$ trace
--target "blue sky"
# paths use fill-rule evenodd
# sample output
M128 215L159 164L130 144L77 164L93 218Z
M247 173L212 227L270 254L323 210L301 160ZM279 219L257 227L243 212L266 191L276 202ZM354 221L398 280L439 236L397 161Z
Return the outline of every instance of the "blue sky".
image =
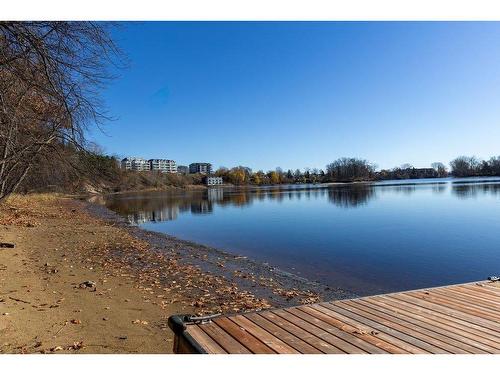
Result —
M323 167L338 157L351 156L365 158L377 164L379 168L389 168L406 163L423 168L435 161L448 162L461 153L486 158L500 153L500 23L316 22L142 22L124 24L113 35L128 57L131 63L107 89L103 96L110 113L117 119L107 124L104 134L94 130L90 135L107 153L129 156L171 158L182 164L198 161L211 162L215 167L243 165L258 169Z

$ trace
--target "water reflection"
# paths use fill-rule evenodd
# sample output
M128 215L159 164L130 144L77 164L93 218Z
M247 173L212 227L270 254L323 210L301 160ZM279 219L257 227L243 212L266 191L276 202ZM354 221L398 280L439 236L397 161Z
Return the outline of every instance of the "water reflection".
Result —
M306 278L345 288L359 294L371 294L479 280L498 271L500 264L498 246L500 222L500 179L432 179L415 181L386 181L374 184L326 185L300 185L235 188L215 188L185 191L139 193L106 196L106 206L144 228L200 243L271 264Z
M475 198L481 195L489 195L493 196L500 197L500 184L481 183L477 184L463 183L452 184L452 191L453 195L459 198L464 199Z
M375 184L315 185L286 185L262 187L230 188L214 188L177 192L157 192L128 194L110 196L106 198L106 206L126 217L130 223L139 224L147 222L158 222L176 220L182 213L190 213L194 215L203 215L212 214L217 207L233 206L238 207L251 206L254 201L261 203L267 201L274 201L280 203L288 201L295 201L324 200L340 208L347 209L354 209L365 206L378 197L385 195L399 195L410 196L417 191L426 192L435 195L442 195L450 190L453 196L462 199L474 198L480 194L500 196L500 180L478 180L473 183L469 181L455 181L445 180L386 182Z
M330 189L328 189L328 198L329 202L339 207L346 208L352 208L367 204L369 200L375 198L375 192L376 188L372 186L363 186L358 185L354 186L347 186Z

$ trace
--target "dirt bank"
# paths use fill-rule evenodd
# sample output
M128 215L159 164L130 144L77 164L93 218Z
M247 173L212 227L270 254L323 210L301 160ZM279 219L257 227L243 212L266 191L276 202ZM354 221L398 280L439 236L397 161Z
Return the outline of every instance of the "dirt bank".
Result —
M0 242L13 243L15 248L0 247L0 353L171 353L173 336L166 322L170 315L180 313L236 312L278 306L315 302L322 299L344 298L352 295L341 290L328 288L281 272L273 267L193 243L131 227L101 206L50 195L13 197L0 207Z

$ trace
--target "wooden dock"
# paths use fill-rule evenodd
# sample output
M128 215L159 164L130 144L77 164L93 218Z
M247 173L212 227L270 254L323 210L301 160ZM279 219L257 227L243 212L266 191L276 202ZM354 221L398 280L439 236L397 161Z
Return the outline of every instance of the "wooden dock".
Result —
M500 353L500 281L481 281L470 283L425 289L278 309L273 309L236 315L219 316L203 321L191 321L190 317L177 315L170 318L169 323L175 334L174 352L179 353L292 353L362 354L367 353L455 353L459 354L478 353Z

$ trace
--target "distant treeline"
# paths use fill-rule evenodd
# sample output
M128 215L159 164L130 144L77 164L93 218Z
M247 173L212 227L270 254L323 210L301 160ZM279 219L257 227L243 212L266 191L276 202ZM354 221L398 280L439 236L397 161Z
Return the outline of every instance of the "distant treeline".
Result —
M491 158L487 160L480 160L474 157L460 156L450 162L450 170L441 162L432 163L429 168L416 168L409 164L389 169L376 170L376 165L366 160L357 158L340 158L327 165L325 169L307 168L302 171L298 169L285 171L279 167L274 170L265 172L261 170L254 172L248 167L240 166L229 169L222 167L215 171L215 175L223 177L224 181L236 185L244 185L248 184L265 185L300 183L315 183L344 182L409 179L434 178L453 176L458 177L481 176L500 176L500 156Z
M492 157L488 160L480 160L475 157L460 156L452 161L450 164L452 169L452 174L457 177L480 176L500 176L500 156Z
M118 157L104 155L97 146L90 151L82 151L69 146L60 145L58 153L64 156L66 163L60 163L59 159L44 158L39 160L32 172L23 182L19 190L23 192L38 191L52 191L77 193L93 191L98 192L115 192L137 190L162 190L174 187L184 187L203 184L205 175L193 174L186 175L145 171L146 172L126 171L120 168ZM375 165L363 159L355 158L340 158L327 165L325 169L284 170L280 168L265 172L261 170L255 171L243 166L231 168L219 167L214 174L223 178L225 183L236 185L270 185L308 183L348 182L365 181L432 178L452 176L458 177L481 176L500 176L500 157L493 157L488 160L480 160L474 157L460 156L450 162L450 170L441 162L432 163L431 168L415 168L408 164L390 169L377 170Z

